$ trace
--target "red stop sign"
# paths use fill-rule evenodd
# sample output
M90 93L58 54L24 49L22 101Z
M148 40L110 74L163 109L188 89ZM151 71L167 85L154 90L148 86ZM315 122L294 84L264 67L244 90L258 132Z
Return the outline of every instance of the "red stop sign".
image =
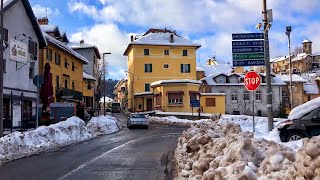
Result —
M254 91L259 87L261 83L261 79L260 75L253 71L247 73L244 79L244 84L248 91Z

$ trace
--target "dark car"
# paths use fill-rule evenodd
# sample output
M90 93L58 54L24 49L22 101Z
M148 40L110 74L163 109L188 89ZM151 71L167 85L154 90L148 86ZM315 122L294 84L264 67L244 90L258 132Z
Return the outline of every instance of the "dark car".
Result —
M111 107L111 112L114 113L120 113L121 109L120 104L119 102L112 102Z
M278 124L277 127L280 133L280 137L282 142L293 141L298 140L306 137L311 138L312 136L316 136L320 135L320 107L316 109L315 109L304 115L301 118L297 119L290 120L286 120Z

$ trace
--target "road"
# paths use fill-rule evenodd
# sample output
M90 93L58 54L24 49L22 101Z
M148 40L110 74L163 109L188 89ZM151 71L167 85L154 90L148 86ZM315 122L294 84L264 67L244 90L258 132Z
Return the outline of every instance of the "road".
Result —
M165 179L164 168L160 162L162 156L175 148L179 135L186 129L185 127L169 126L154 124L150 124L148 129L128 129L125 127L127 118L124 114L115 114L124 128L118 133L102 136L92 140L41 153L41 154L7 163L0 166L0 180L48 180L54 179L73 180L88 180L111 179L135 179L139 180L148 179L154 180L159 179Z

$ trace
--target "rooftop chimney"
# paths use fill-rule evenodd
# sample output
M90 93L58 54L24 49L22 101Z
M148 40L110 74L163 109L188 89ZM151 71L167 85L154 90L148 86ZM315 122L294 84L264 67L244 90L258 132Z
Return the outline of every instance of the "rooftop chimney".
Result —
M134 40L134 36L132 34L131 36L131 42L135 41Z
M170 37L169 42L172 43L174 42L174 35L172 34L170 34Z
M39 25L48 25L48 23L49 21L47 17L42 17L44 18L39 18L38 21Z
M84 45L84 39L80 40L80 46L83 45Z

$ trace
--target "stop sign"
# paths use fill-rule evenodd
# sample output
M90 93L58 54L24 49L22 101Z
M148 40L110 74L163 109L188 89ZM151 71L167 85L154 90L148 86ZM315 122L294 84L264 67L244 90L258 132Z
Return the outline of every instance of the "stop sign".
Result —
M249 72L248 72L244 78L244 84L248 91L254 91L259 87L261 83L261 79L260 75L253 71Z

